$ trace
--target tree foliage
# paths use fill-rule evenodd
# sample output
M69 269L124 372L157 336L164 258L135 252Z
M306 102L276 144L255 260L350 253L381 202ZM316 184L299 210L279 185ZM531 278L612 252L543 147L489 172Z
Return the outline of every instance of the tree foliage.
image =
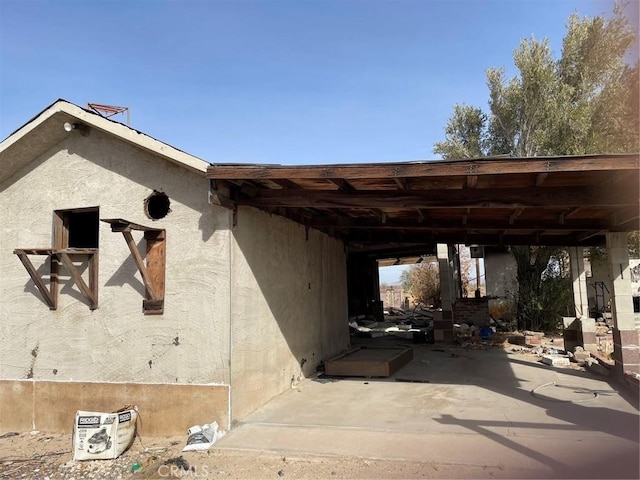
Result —
M401 277L403 288L411 293L415 303L421 303L425 305L433 305L436 307L440 307L440 289L439 268L438 263L432 262L425 262L413 265L402 272Z
M560 58L554 59L548 40L524 39L513 54L514 63L520 75L507 79L503 68L489 68L486 73L489 92L488 113L479 108L466 105L455 105L453 114L445 127L445 140L435 143L434 152L446 159L455 159L499 155L522 157L545 155L567 155L597 153L625 153L639 151L638 64L628 65L625 61L625 55L635 41L635 33L620 10L616 7L613 18L570 16Z
M445 127L445 139L434 144L434 152L446 159L454 159L502 155L525 157L545 155L568 155L598 153L626 153L639 151L639 77L638 62L630 66L624 59L637 38L620 6L616 6L611 18L570 16L559 59L555 58L547 40L524 39L512 55L519 75L508 79L503 68L489 68L486 73L489 92L488 111L468 105L456 105ZM544 319L562 310L561 302L571 302L570 298L563 298L562 275L549 275L548 262L559 255L558 249L543 247L511 247L518 264L519 293L517 297L517 315L521 324L533 329L544 326ZM636 249L638 237L634 237Z
M511 250L516 260L518 289L514 294L517 327L521 329L554 331L559 316L569 316L568 308L573 304L571 281L567 271L564 267L567 262L567 252L560 248L556 248L532 246L512 246Z

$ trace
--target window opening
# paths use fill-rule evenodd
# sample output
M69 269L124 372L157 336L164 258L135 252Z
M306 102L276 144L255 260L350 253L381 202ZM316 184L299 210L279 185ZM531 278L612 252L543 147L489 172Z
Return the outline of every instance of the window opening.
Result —
M68 248L98 248L99 226L99 213L97 209L93 211L79 212L72 211L67 213L68 217Z
M64 265L76 286L88 300L90 309L94 311L98 306L98 248L99 226L99 207L86 208L54 211L52 248L27 248L15 249L14 252L23 264L50 309L57 310L60 270L60 266ZM48 285L38 272L31 261L29 255L43 255L48 257L49 269L49 280ZM88 278L86 282L82 275L82 265L88 266Z

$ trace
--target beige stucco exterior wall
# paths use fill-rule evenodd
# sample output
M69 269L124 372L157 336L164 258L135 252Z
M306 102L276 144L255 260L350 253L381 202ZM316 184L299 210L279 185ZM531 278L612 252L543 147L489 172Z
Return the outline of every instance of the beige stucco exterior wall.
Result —
M3 226L0 249L0 333L3 343L0 353L0 378L7 380L26 379L32 371L34 381L193 384L229 384L229 214L227 210L208 205L205 178L94 129L88 137L73 134L32 162L0 186L0 222ZM99 308L93 312L63 269L58 310L50 311L17 257L13 253L13 248L51 247L53 210L98 206L100 218L121 218L148 226L166 229L166 289L164 314L145 316L142 312L143 284L122 235L112 232L108 224L100 222L99 245ZM171 199L171 211L164 219L153 221L145 216L143 201L154 189L164 191ZM134 237L143 251L142 232L134 232Z
M342 243L314 230L308 230L308 238L304 227L288 220L250 208L239 208L236 225L233 229L231 296L232 347L231 364L232 389L231 398L233 419L239 419L278 394L289 388L303 377L314 372L320 362L349 347L346 274L346 257Z

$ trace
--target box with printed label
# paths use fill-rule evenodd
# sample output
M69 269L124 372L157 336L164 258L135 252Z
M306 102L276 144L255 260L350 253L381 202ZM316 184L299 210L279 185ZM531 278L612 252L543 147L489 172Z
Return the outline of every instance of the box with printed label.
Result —
M131 445L135 436L137 409L133 408L119 411L113 413L78 411L75 417L73 437L73 460L115 459Z

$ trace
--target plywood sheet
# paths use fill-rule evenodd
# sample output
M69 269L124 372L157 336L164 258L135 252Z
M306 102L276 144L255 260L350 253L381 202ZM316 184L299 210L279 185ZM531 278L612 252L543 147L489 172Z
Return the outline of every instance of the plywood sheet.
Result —
M413 352L412 348L368 348L358 347L325 362L325 374L333 376L353 376L376 377L386 377L390 376L413 359Z

